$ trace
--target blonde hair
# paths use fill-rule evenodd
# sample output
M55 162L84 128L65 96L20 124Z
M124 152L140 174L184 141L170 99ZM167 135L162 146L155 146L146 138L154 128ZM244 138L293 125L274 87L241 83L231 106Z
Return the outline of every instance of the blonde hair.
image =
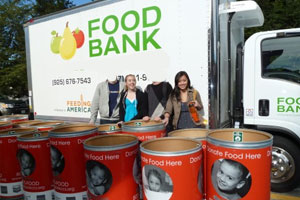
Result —
M124 85L126 92L128 89L126 84L128 77L133 77L136 82L136 80L135 75L131 74L129 74L125 76L125 87Z

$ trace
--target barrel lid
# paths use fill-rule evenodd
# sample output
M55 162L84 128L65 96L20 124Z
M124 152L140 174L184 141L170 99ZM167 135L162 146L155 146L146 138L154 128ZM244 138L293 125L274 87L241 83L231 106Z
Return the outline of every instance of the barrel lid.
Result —
M169 137L167 138L159 138L146 141L142 142L140 146L140 148L141 152L152 155L161 156L175 156L186 155L194 153L200 151L202 147L202 143L201 142L194 139L189 138L177 137Z
M135 131L142 132L149 132L161 130L164 130L165 128L164 124L162 122L158 122L153 120L148 121L138 120L131 120L133 121L129 121L122 124L122 131L127 132L137 132Z
M43 121L37 120L27 120L25 121L18 121L13 124L16 126L20 125L18 126L25 125L29 126L29 125L41 122Z
M249 129L240 129L226 128L224 129L220 129L209 131L207 138L207 142L213 144L217 146L230 147L228 148L250 149L255 149L267 147L272 145L273 140L273 136L270 134L266 132Z
M54 126L63 125L64 123L64 121L45 121L41 122L38 122L30 124L30 126L39 127L45 127Z
M93 133L98 132L97 128L95 125L89 124L70 124L68 125L63 125L56 127L53 129L49 131L49 136L55 138L75 137Z
M49 139L48 135L48 131L40 131L42 132L29 133L21 135L17 138L18 141L22 141L26 142L37 141L47 140Z
M169 132L168 135L170 137L183 137L197 139L202 140L206 140L209 129L197 128L190 128L188 129L181 129Z
M12 122L10 121L0 121L0 127L3 126L8 126L12 125Z
M116 124L102 124L104 125L99 125L98 128L99 133L106 133L119 131L122 129Z
M0 132L0 137L6 137L17 136L23 134L35 132L37 130L34 128L10 128L12 129L2 130Z
M84 149L90 150L93 151L110 151L124 149L135 145L138 144L138 138L135 136L127 134L114 134L112 135L100 135L89 138L88 139L84 141Z

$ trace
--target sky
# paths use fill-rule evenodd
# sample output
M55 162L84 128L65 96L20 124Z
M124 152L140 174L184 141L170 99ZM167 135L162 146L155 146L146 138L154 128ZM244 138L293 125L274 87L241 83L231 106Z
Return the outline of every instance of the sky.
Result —
M91 2L93 0L72 0L72 1L76 6L80 5Z

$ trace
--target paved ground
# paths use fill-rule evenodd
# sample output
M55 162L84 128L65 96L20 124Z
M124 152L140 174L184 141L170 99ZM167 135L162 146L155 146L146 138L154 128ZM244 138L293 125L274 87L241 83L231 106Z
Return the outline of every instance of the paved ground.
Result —
M271 193L271 200L300 200L300 185L299 187L292 191L288 193Z

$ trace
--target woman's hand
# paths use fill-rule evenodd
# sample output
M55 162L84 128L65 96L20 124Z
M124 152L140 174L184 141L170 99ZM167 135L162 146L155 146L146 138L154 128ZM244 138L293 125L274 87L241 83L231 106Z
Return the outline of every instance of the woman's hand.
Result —
M196 99L195 101L191 101L190 104L193 104L196 108L200 109L201 107L201 106Z
M150 121L150 117L148 116L144 116L142 119L142 120L148 122L146 121Z
M169 117L165 117L162 121L165 126L167 126L169 121Z
M119 121L118 123L117 121L117 125L120 129L122 127L123 121Z
M163 121L162 120L160 117L156 117L155 116L154 121L159 122Z

